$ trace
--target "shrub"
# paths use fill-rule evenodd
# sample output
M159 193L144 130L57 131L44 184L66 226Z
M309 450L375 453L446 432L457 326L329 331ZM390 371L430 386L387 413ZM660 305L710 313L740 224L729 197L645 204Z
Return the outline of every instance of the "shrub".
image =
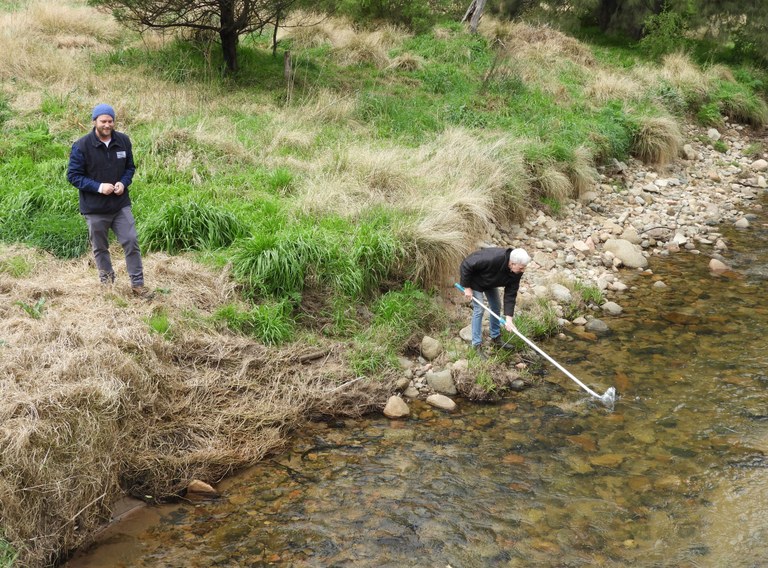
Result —
M653 58L658 58L665 54L677 51L686 51L690 46L690 42L686 36L688 26L685 13L670 10L666 4L661 13L648 16L644 23L644 36L640 42L640 48Z

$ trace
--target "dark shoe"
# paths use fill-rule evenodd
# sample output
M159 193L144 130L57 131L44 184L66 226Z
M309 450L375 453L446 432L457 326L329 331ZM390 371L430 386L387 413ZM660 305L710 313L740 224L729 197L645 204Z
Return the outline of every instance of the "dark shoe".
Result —
M502 336L498 336L490 339L495 348L508 350L512 350L515 348L508 342L504 342L501 337Z
M486 360L489 358L488 357L483 350L481 345L472 345L471 350L474 354L475 357L481 360Z
M142 285L143 286L136 286L132 287L132 293L135 297L147 300L151 300L155 296L154 292L150 291L149 289Z

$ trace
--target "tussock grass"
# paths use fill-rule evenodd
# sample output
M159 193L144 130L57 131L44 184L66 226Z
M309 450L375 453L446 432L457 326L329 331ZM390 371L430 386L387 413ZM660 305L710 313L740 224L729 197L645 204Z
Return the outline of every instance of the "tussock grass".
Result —
M676 159L683 144L683 139L678 124L674 119L667 117L644 117L639 120L639 125L633 141L633 154L646 163L657 164L665 164Z
M534 168L536 182L540 185L543 196L551 199L558 203L563 203L574 193L574 189L570 179L561 169L562 166L552 163L544 163Z
M545 25L537 25L521 22L503 22L493 18L484 18L481 21L478 31L492 41L498 42L513 58L554 62L559 59L567 59L578 65L593 67L596 62L591 50L583 43L555 29Z
M578 197L591 190L595 185L599 177L596 169L594 165L594 158L590 149L585 146L581 146L575 149L573 161L567 165L567 174L574 189L575 196Z
M423 69L425 65L425 61L423 57L408 53L404 53L393 58L387 68L408 71L415 71Z
M598 103L604 103L612 100L631 101L641 99L645 90L641 83L626 75L620 74L607 70L599 70L585 89L585 95Z
M236 239L245 234L245 226L234 214L221 207L208 204L192 201L188 202L169 203L143 223L140 237L143 250L162 250L171 254L187 251L206 249L218 249L231 245Z

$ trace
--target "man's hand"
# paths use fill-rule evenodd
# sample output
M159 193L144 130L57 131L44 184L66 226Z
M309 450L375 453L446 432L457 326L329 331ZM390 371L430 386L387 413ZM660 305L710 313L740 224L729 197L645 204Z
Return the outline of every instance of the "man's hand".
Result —
M513 320L511 316L507 316L505 319L505 327L508 332L518 331L517 330L517 329L513 322Z
M115 190L115 185L108 183L102 183L99 188L99 193L103 194L104 195L109 195L116 191Z
M471 288L467 287L464 288L464 293L467 298L471 299L473 296L473 291Z
M122 195L125 189L125 188L122 182L117 182L114 186L114 191L115 195Z

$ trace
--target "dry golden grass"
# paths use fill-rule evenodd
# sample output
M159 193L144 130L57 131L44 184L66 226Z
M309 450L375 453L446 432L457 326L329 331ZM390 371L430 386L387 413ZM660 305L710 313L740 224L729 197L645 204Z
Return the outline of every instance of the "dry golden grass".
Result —
M388 51L401 44L410 34L397 26L385 25L371 31L357 29L352 22L345 18L321 16L304 12L298 12L291 16L287 23L288 27L279 33L279 39L290 38L292 47L297 51L330 43L335 59L343 65L371 64L379 68L384 68L390 64Z
M564 202L569 198L573 196L574 188L568 175L562 171L563 165L549 163L545 163L534 168L535 180L539 185L544 196L552 199L560 203Z
M642 97L644 93L644 88L642 84L628 76L624 75L620 75L607 70L598 70L589 84L585 87L585 95L598 103L604 103L613 99L628 101L636 100Z
M567 167L567 174L573 187L576 197L580 196L594 188L599 176L594 164L595 164L594 158L590 149L584 146L581 146L576 149L573 162L569 163Z
M329 358L316 366L299 363L296 345L281 350L269 349L248 340L217 332L205 323L205 315L235 296L226 274L207 271L184 257L147 256L145 264L151 285L171 291L150 303L132 298L127 283L109 289L100 287L88 260L61 262L16 247L0 249L0 261L18 257L27 258L34 272L19 280L0 271L0 391L0 505L0 527L20 553L19 567L47 565L61 552L77 546L110 516L110 506L126 489L136 496L160 498L181 491L193 477L213 483L237 467L251 464L280 446L289 431L300 425L310 412L359 414L383 402L389 384L356 384L331 394L332 388L350 379L339 365L335 346L328 344ZM172 343L152 331L146 320L161 310L169 317L175 338ZM29 316L16 302L31 305L44 298L39 320Z
M580 66L594 67L596 62L590 49L583 43L559 31L544 25L534 25L522 22L503 22L493 18L484 18L481 21L478 31L492 41L497 41L510 56L514 58L553 62L557 60L567 59Z
M413 263L421 267L421 272L414 276L427 285L441 284L452 275L462 257L476 246L478 235L490 233L494 224L522 217L530 187L522 156L516 149L519 142L502 136L489 136L485 141L462 130L453 129L413 152L400 148L375 147L368 145L351 146L343 151L336 149L319 162L324 165L308 173L297 193L297 205L303 212L332 213L354 219L380 204L386 204L403 212L401 231L410 245Z
M641 123L633 141L632 153L641 160L647 163L662 165L668 163L677 158L683 143L683 138L679 127L676 121L669 117L644 117Z
M404 53L395 57L388 66L388 68L401 70L414 71L422 69L425 65L425 61L422 57L408 53Z

